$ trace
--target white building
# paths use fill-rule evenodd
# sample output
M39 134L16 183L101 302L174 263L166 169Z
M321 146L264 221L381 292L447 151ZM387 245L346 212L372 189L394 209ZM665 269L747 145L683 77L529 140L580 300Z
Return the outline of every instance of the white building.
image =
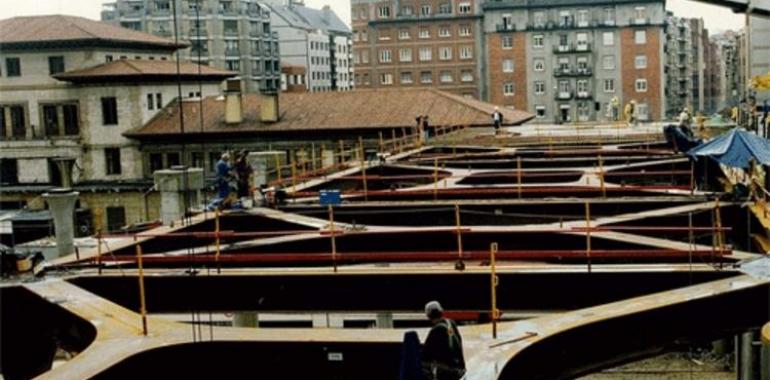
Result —
M60 171L69 169L74 164L71 175L73 187L98 191L128 190L144 191L153 184L140 181L150 166L157 163L144 163L136 142L122 136L125 132L142 126L178 96L177 78L182 80L182 97L195 97L219 94L221 82L235 73L193 64L181 64L177 74L177 64L171 58L176 49L183 47L163 38L78 17L56 15L52 16L18 17L0 21L0 163L2 196L26 199L61 183ZM163 167L181 163L180 157L164 157Z
M352 35L349 28L331 9L328 5L320 10L306 7L303 2L294 0L286 0L286 2L273 2L267 3L271 9L271 22L274 31L278 32L281 62L307 67L307 87L310 92L325 91L346 91L353 88L352 51Z

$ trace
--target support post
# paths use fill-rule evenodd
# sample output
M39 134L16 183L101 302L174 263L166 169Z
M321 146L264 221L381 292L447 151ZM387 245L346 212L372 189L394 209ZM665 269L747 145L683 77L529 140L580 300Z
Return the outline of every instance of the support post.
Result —
M220 248L220 211L218 207L215 211L215 261L217 265L217 273L220 274L221 272L221 267L219 262L220 258L221 249Z
M456 228L458 251L458 260L454 268L458 270L465 270L465 265L463 261L463 250L462 239L461 218L460 207L458 203L455 203L455 210Z
M605 180L604 175L603 160L601 155L598 156L599 170L599 175L600 187L603 199L604 198L606 198L606 193Z
M363 141L361 136L359 136L359 149L360 165L362 174L363 188L365 201L368 201L368 192L366 172L366 162L364 148Z
M585 207L586 229L586 248L587 268L589 274L592 270L591 257L591 226L590 207L590 203L585 201Z
M384 153L384 142L382 130L378 132L379 138L379 151L380 153Z
M344 148L344 144L343 140L339 140L339 151L340 163L343 164L346 162L345 157Z
M147 337L148 331L146 311L146 299L143 267L142 250L140 244L136 244L136 250L138 273L140 305L140 311L142 327L142 334Z
M694 195L695 187L696 187L694 173L694 161L691 161L690 170L690 187L691 191L690 194L691 196Z
M101 261L102 251L102 236L101 229L97 229L97 255L96 260L98 272L99 275L103 274L102 273L102 265Z
M435 159L434 160L434 189L433 194L434 196L434 200L437 200L438 182L438 162L437 158Z
M337 270L337 263L336 258L337 254L336 249L336 233L334 225L333 206L328 204L329 223L330 227L331 238L330 236L331 242L332 258L333 266L333 270L336 274Z
M292 188L293 191L296 191L297 180L296 175L296 163L294 155L292 154L290 163L291 167Z
M279 155L275 155L275 167L277 178L278 183L282 186L282 168L280 163L280 159Z
M491 286L491 314L490 316L492 324L492 335L493 339L497 339L497 321L499 317L499 311L497 308L497 295L496 291L499 281L499 280L496 274L496 254L498 250L498 244L494 242L490 244L490 252Z
M521 156L517 157L517 188L518 198L521 199L522 195L522 171Z
M391 129L391 137L392 151L395 152L397 151L398 146L396 138L396 131L395 129Z

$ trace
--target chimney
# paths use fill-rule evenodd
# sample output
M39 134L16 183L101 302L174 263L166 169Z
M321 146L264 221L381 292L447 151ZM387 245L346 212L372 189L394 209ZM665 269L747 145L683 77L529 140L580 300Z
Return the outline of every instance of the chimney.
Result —
M263 92L260 96L260 121L265 122L277 122L279 119L279 97L277 91L271 91L269 92Z
M242 105L241 82L239 78L235 78L226 80L225 95L225 123L229 125L239 124L243 121L242 110Z
M68 255L74 252L74 207L79 193L66 188L58 188L42 195L48 204L54 220L54 226L56 241L56 245L58 257Z

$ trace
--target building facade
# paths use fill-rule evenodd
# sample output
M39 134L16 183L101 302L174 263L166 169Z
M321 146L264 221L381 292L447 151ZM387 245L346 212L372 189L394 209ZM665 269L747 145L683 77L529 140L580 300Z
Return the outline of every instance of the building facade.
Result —
M486 95L483 56L480 4L475 0L432 0L426 1L404 0L397 1L361 0L351 0L354 78L356 88L432 87L465 96L484 99Z
M534 112L541 122L555 122L611 120L622 106L632 101L636 102L636 113L639 120L657 120L665 113L664 96L664 3L660 1L571 1L563 2L507 0L484 3L483 42L487 65L488 100L493 103Z
M744 66L742 66L740 57L741 51L741 32L729 31L712 36L711 40L714 44L719 54L720 64L719 84L720 88L720 99L718 103L718 108L731 108L738 105L743 94L743 88L745 88L745 82L743 82L743 72Z
M1 193L4 200L24 203L50 188L63 185L67 178L71 179L73 188L81 190L81 207L92 209L95 226L112 227L145 220L139 210L124 203L133 193L139 200L152 184L142 180L146 172L181 163L176 157L164 157L162 162L150 162L143 159L137 143L124 137L123 133L142 126L178 96L177 78L182 80L183 97L200 97L218 93L221 80L236 74L206 67L199 70L198 65L182 64L178 77L173 56L175 49L187 47L166 39L81 18L68 16L14 17L0 21L0 138ZM59 33L67 27L74 32L63 38ZM110 199L106 203L95 199Z
M103 21L127 28L143 31L162 37L174 39L175 30L179 31L179 40L188 43L190 47L179 52L181 61L200 62L210 66L241 73L246 91L250 92L267 91L277 91L280 86L280 59L278 33L272 30L270 10L267 6L254 0L118 0L114 2L105 4L101 16ZM177 28L174 27L174 11L177 18ZM173 4L178 4L179 8L175 9Z
M280 45L281 61L293 65L304 66L307 70L307 89L312 92L323 91L345 91L353 89L352 38L350 28L334 13L328 5L319 10L306 7L302 1L294 0L287 0L282 2L273 2L267 3L271 10L271 22L274 30L278 33Z

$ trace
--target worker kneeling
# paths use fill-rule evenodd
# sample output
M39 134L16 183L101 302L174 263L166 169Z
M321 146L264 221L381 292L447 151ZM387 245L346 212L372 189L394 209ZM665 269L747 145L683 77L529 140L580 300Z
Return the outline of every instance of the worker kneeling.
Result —
M431 301L425 305L425 312L431 323L432 327L424 343L421 358L423 372L428 380L455 380L462 379L466 371L461 336L454 321L443 317L443 309L438 301Z

